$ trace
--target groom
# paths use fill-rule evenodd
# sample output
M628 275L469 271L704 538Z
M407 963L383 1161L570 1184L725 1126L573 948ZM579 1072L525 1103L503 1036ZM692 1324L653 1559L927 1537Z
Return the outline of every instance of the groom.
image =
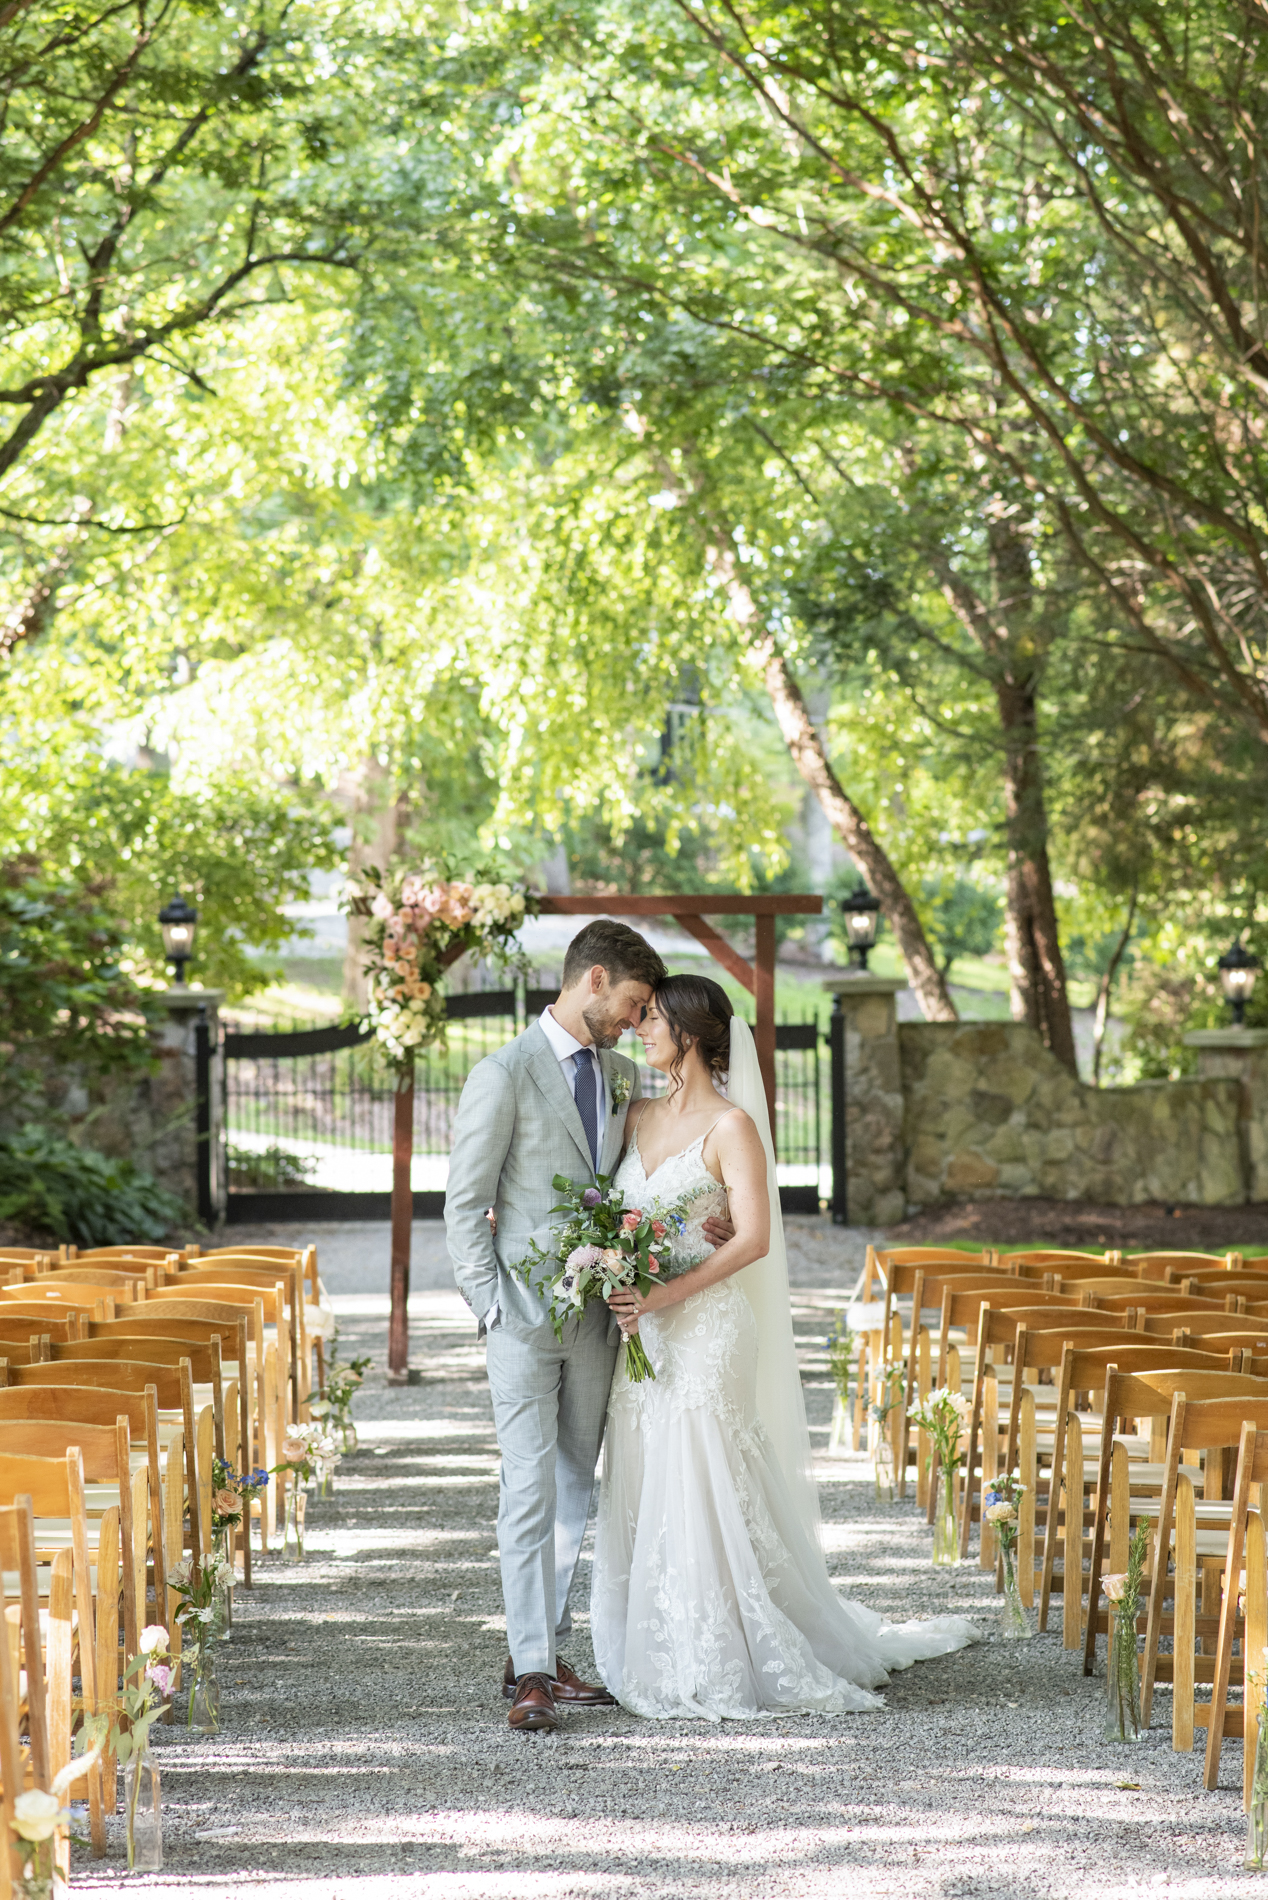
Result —
M446 1194L447 1241L457 1284L487 1338L487 1369L502 1460L498 1536L510 1652L503 1680L513 1730L557 1729L557 1708L611 1704L605 1689L583 1683L556 1652L571 1629L568 1595L586 1525L620 1331L599 1301L567 1320L557 1341L544 1298L510 1271L527 1253L532 1239L549 1251L555 1174L577 1182L613 1172L620 1154L628 1105L639 1089L636 1066L611 1051L622 1034L641 1020L665 965L643 937L618 921L599 920L583 929L567 948L560 997L519 1038L477 1064L465 1082L456 1119Z

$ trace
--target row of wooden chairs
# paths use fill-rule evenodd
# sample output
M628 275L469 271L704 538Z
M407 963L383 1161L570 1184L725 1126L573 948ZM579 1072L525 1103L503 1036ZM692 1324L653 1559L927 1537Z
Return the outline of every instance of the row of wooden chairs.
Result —
M325 1377L320 1349L328 1309L313 1251L250 1246L215 1251L117 1248L54 1256L34 1250L0 1249L0 1566L7 1642L0 1640L0 1822L8 1845L14 1802L25 1787L46 1789L71 1760L72 1735L85 1715L110 1711L147 1621L173 1626L179 1599L168 1585L171 1566L185 1555L197 1562L212 1549L213 1471L218 1456L240 1471L277 1465L289 1424L307 1418L309 1401ZM105 1850L105 1817L115 1806L115 1763L104 1756L71 1786L88 1800L93 1852ZM280 1478L258 1494L251 1507L261 1549L275 1537L284 1500ZM236 1575L251 1584L252 1523L228 1543ZM0 1900L20 1873L16 1848L0 1854ZM68 1845L59 1837L56 1863L68 1871Z
M1268 1603L1262 1485L1268 1482L1268 1268L1239 1254L1102 1256L1047 1251L1016 1255L921 1249L870 1255L863 1285L859 1396L881 1391L892 1368L901 1367L907 1403L939 1384L964 1392L970 1421L957 1498L963 1555L968 1554L972 1524L981 1523L979 1560L989 1569L998 1563L989 1524L981 1522L980 1497L998 1471L1020 1467L1025 1489L1018 1538L1019 1587L1046 1629L1053 1596L1062 1598L1062 1637L1091 1674L1109 1617L1102 1587L1105 1572L1124 1570L1131 1530L1143 1521L1151 1532L1146 1605L1140 1618L1145 1719L1159 1681L1171 1685L1173 1747L1190 1751L1196 1730L1206 1729L1205 1785L1216 1786L1224 1740L1241 1736L1247 1802L1263 1691L1258 1664L1268 1638ZM921 1439L912 1446L901 1405L887 1423L901 1488L915 1467L916 1490L932 1518L938 1482Z

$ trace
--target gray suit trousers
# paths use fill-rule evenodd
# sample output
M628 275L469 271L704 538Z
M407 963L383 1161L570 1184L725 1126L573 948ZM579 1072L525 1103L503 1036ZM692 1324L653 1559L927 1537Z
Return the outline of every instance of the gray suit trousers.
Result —
M592 1305L582 1317L567 1320L561 1343L548 1322L526 1335L495 1321L487 1337L487 1370L502 1463L500 1483L498 1538L510 1653L516 1674L554 1672L556 1646L563 1643L572 1627L568 1598L586 1526L619 1340L602 1305Z

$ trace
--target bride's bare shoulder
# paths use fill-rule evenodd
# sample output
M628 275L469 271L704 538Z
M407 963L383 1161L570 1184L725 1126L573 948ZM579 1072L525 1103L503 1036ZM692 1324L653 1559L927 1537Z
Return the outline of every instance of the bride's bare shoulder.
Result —
M733 1106L721 1116L710 1131L706 1146L712 1146L722 1161L733 1160L740 1165L760 1159L764 1169L764 1152L755 1122L741 1107Z

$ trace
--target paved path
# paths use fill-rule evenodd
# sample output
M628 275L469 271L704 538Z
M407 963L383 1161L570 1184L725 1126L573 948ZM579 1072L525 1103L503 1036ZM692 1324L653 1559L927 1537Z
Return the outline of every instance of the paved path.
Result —
M424 1232L410 1327L420 1385L390 1391L376 1372L358 1402L362 1448L342 1465L333 1499L314 1508L307 1564L261 1563L224 1658L224 1731L206 1741L159 1729L169 1848L165 1873L128 1884L157 1894L317 1900L420 1896L425 1900L792 1900L921 1900L965 1895L1015 1900L1109 1900L1144 1892L1214 1899L1264 1893L1263 1879L1240 1872L1239 1749L1229 1750L1224 1791L1203 1794L1198 1757L1173 1757L1161 1728L1140 1749L1110 1749L1098 1739L1102 1682L1087 1682L1053 1636L1026 1646L990 1643L895 1678L882 1714L732 1725L642 1723L619 1711L571 1715L557 1741L511 1737L497 1686L506 1649L495 1552L497 1458L480 1350ZM862 1460L820 1465L831 1568L843 1587L897 1617L953 1609L978 1616L989 1634L998 1603L976 1566L937 1574L928 1566L929 1533L911 1504L877 1505ZM826 1318L852 1276L858 1247L816 1226L798 1239L796 1310L813 1424L823 1445L829 1406L821 1353ZM347 1348L383 1351L383 1281L361 1231L350 1254L323 1243L323 1265L338 1291ZM122 1872L117 1857L94 1866L77 1849L75 1885L114 1888ZM571 1660L589 1666L584 1614Z

